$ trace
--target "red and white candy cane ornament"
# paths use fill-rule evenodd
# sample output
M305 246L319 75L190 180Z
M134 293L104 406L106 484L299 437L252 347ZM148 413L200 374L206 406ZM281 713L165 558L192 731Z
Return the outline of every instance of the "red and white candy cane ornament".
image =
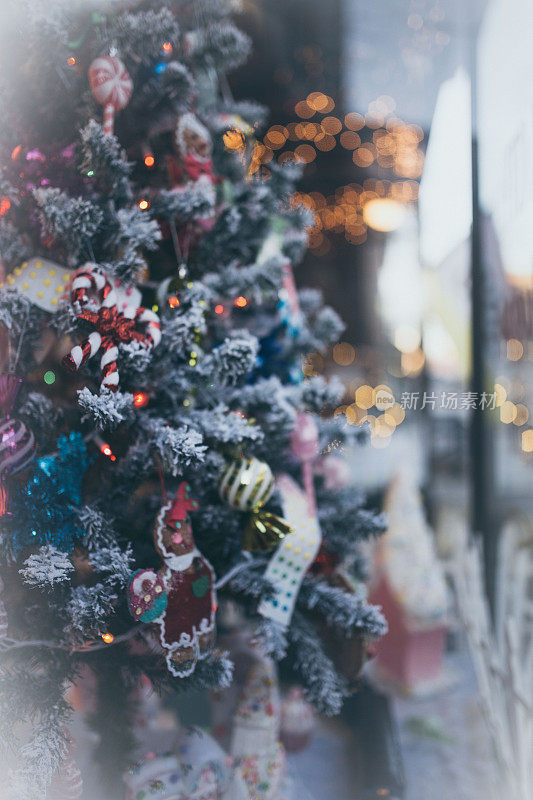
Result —
M69 370L76 371L98 352L102 352L100 363L101 367L101 388L118 391L119 376L117 364L118 344L137 341L149 349L157 345L161 338L161 326L159 318L155 313L141 306L130 305L119 310L117 304L117 293L103 271L95 264L87 264L78 271L72 282L71 298L77 317L91 323L96 329L80 344L73 347L70 353L63 358L63 365Z
M130 101L133 89L133 82L122 61L117 56L104 56L95 58L89 68L89 80L92 93L97 102L104 106L103 125L104 134L113 134L114 118L115 112L124 108Z

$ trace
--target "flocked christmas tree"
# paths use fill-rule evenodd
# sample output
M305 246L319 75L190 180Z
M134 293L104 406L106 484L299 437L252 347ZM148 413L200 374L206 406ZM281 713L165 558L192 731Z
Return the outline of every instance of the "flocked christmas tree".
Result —
M6 783L14 798L56 797L49 784L72 773L67 728L71 713L64 690L84 669L96 676L96 707L90 719L99 737L98 754L110 783L129 764L135 687L143 675L180 693L195 688L225 688L233 677L231 659L217 647L216 622L229 597L253 624L264 649L299 674L309 699L323 712L336 714L359 666L366 641L383 633L384 620L356 581L361 566L357 542L383 530L383 521L364 508L364 499L350 488L339 488L334 471L320 455L349 436L332 412L343 388L318 377L305 379L300 368L304 354L329 347L343 327L315 290L295 291L290 264L302 257L309 218L290 200L297 167L260 164L254 142L266 113L257 104L232 100L225 73L244 62L251 43L232 23L230 0L127 1L13 0L5 16L2 46L0 339L2 344L0 475L2 612L0 626L2 743L19 755Z

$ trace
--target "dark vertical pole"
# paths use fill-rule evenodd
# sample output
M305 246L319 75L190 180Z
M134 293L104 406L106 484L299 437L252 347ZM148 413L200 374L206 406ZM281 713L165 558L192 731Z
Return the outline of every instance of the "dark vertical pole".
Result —
M471 148L472 160L472 220L471 243L471 291L472 325L471 353L472 357L471 390L479 398L484 391L488 391L487 364L489 342L487 332L487 287L486 264L484 260L479 192L479 165L477 99L477 28L473 33L470 45L470 64L472 132ZM484 548L486 581L486 588L491 607L494 611L497 543L493 501L494 485L493 475L494 463L493 446L490 427L490 415L480 407L479 401L471 415L470 438L471 509L471 523L473 532L482 536Z

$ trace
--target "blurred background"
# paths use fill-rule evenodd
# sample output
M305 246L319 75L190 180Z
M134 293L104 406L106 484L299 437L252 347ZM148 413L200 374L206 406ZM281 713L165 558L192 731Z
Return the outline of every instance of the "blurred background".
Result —
M389 513L390 531L375 561L389 564L389 589L377 578L371 591L388 611L391 632L374 668L380 690L360 716L390 730L391 740L368 754L379 767L356 795L344 764L356 726L348 719L344 739L323 733L306 752L292 758L302 774L333 787L328 797L383 796L427 797L484 797L491 752L478 703L479 699L450 576L469 532L481 535L488 609L501 633L509 616L515 620L518 653L528 652L533 618L532 384L533 334L533 113L532 64L533 8L528 0L244 0L237 23L253 37L253 60L231 77L231 89L237 98L256 97L273 111L258 152L257 169L268 171L269 162L296 159L306 165L298 199L315 213L308 254L295 273L299 284L319 286L347 324L343 340L325 356L310 352L305 367L306 374L337 373L346 387L345 399L335 412L370 430L370 444L352 455L354 477ZM398 664L410 647L429 674L412 675ZM356 732L367 744L382 737L371 727ZM312 760L317 751L330 753L329 768ZM407 621L415 606L426 621L422 625ZM448 606L446 626L437 619L444 602ZM408 485L407 500L400 500L397 484Z

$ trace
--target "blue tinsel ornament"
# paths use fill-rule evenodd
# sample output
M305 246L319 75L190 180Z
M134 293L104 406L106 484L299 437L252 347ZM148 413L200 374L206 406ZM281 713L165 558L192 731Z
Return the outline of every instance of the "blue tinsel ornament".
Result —
M289 327L286 320L278 324L266 335L259 339L259 349L256 366L248 382L253 383L260 377L269 377L273 375L279 376L282 380L297 384L303 380L303 374L299 366L295 366L292 359L288 359L283 356L283 340L289 336L293 338L296 334L295 329Z
M51 544L64 552L69 552L83 535L76 513L76 506L81 505L83 476L90 462L82 435L73 431L69 436L62 436L57 441L58 454L41 458L28 482L13 496L13 510L14 532L12 544L15 555L27 548L34 548L46 544Z
M83 436L78 432L72 432L67 436L60 436L57 441L57 455L50 456L39 459L38 466L59 486L64 488L68 498L73 505L79 506L82 501L82 483L84 474L90 462Z

